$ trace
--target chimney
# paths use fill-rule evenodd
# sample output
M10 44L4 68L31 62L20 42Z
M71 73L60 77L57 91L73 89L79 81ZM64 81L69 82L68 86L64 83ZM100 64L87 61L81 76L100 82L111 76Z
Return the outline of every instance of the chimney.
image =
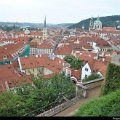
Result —
M59 64L61 64L61 60L59 60Z
M102 58L103 63L105 60L105 58Z
M38 58L38 55L36 55L36 58Z
M9 86L7 81L5 81L5 85L7 90L9 90Z
M63 67L65 67L65 63L63 61Z

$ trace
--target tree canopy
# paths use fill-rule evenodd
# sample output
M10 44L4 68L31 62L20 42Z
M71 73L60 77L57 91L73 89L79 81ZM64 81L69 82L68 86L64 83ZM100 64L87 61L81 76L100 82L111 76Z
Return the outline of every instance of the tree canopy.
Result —
M71 55L72 56L65 56L64 60L70 64L71 66L71 68L79 70L77 69L80 69L83 65L82 59L81 61L80 59L75 57Z
M6 92L0 95L0 116L34 116L43 112L63 102L64 102L64 96L68 99L75 97L75 86L70 79L71 78L65 77L63 73L61 73L61 74L53 76L52 78L48 79L43 79L42 77L34 78L33 81L33 85L29 84L25 84L15 89L16 93L12 92L13 91Z

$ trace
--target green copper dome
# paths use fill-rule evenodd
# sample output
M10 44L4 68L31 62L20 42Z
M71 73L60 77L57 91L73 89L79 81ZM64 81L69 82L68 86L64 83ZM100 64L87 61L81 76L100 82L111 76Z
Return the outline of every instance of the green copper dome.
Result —
M97 20L93 23L98 24L102 24L100 20Z
M99 20L99 16L97 19L97 20L94 21L94 24L101 24L103 23Z

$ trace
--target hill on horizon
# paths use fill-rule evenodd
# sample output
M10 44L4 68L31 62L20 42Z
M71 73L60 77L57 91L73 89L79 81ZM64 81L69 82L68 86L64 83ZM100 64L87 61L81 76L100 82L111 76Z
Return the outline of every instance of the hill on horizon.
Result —
M102 23L103 27L109 27L107 26L111 27L115 27L120 26L120 15L113 15L111 16L99 17ZM91 18L90 18L83 20L79 22L68 27L70 29L78 28L82 28L83 24L84 26L84 27L87 31L89 28L89 23ZM95 21L97 18L97 17L92 19Z

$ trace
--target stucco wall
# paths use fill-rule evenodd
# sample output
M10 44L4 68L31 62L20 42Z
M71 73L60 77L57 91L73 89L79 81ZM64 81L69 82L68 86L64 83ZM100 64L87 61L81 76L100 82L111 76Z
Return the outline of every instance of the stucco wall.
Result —
M91 70L88 64L89 63L85 64L85 65L82 69L81 79L84 79L87 74L87 76L91 75ZM87 70L89 71L85 71L85 68L89 69Z

